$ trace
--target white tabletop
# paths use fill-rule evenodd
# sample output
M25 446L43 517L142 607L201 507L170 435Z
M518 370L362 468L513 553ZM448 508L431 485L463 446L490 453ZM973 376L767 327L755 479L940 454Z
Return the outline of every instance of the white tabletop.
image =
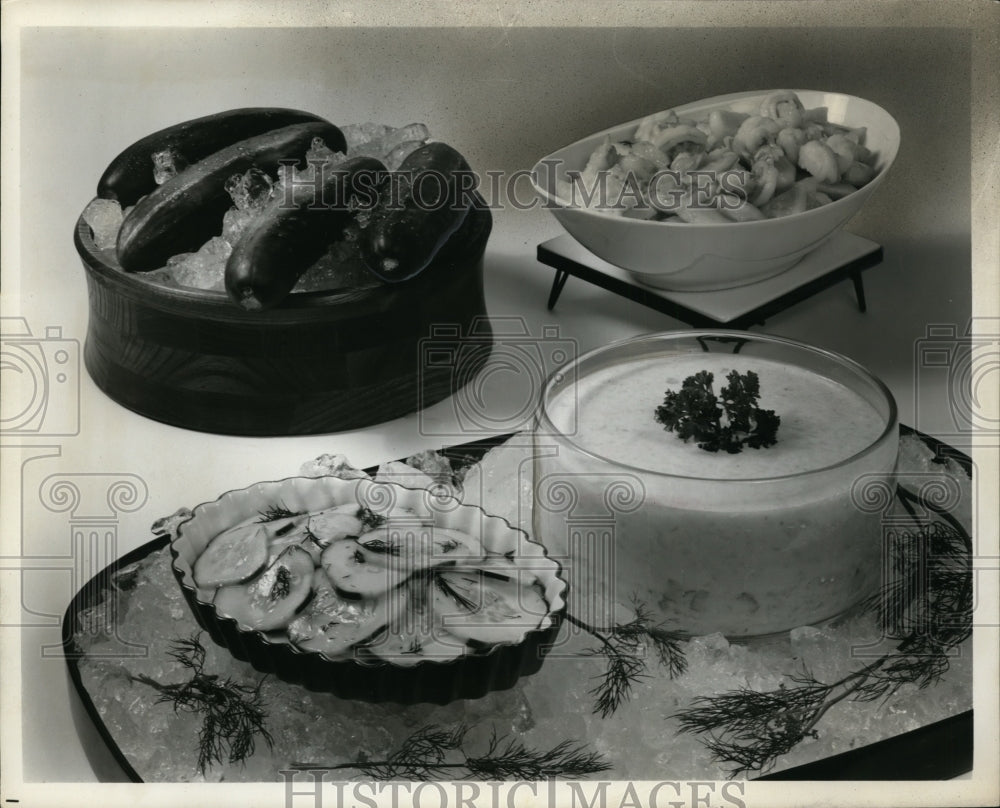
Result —
M635 334L688 326L572 278L553 312L544 307L553 271L533 260L535 244L558 233L558 226L543 215L501 215L488 251L486 275L488 311L509 336L499 339L481 390L486 405L458 415L455 406L470 407L471 398L460 396L390 423L343 434L274 439L228 437L191 432L144 419L109 400L84 373L80 380L80 434L58 441L27 441L20 484L26 556L23 577L25 608L44 615L60 615L84 578L72 574L80 559L37 560L39 555L65 555L72 531L87 522L79 518L88 507L109 517L103 523L115 539L113 552L84 551L90 575L106 562L154 538L148 529L155 518L257 481L294 475L304 461L323 453L345 453L358 467L401 457L423 448L434 448L526 426L521 414L537 393L540 377L491 367L509 368L504 358L522 349L524 340L535 338L579 352ZM919 318L901 320L899 312L918 312L924 296L905 293L942 279L936 268L893 260L890 252L884 265L864 273L870 311L858 313L851 284L842 283L769 320L766 331L846 353L867 365L889 385L899 404L903 423L913 424L915 374L912 369L912 342L896 335L897 329L921 327ZM40 657L39 644L58 643L56 627L26 629L22 637L24 705L32 710L32 720L24 725L25 778L89 779L91 772L68 717L64 664L58 655ZM53 495L41 500L40 490L54 473L91 499L70 512L54 511ZM139 501L109 512L99 500L116 484L135 490ZM933 416L938 424L949 415L940 378L933 380L934 391L919 390L926 399L939 402ZM959 307L923 304L944 322L961 322ZM58 767L52 767L51 744L59 737ZM51 618L34 616L31 622L51 625Z
M4 197L5 241L9 199L20 211L19 240L5 248L3 315L6 329L22 328L80 357L87 321L86 287L69 232L106 162L128 142L160 126L214 110L267 103L309 109L345 121L383 119L398 125L426 119L435 135L461 148L475 168L515 171L562 144L613 123L704 96L753 86L813 85L869 96L893 111L903 131L903 148L889 179L848 229L884 245L884 262L864 273L868 312L859 313L850 282L838 284L768 320L765 331L847 354L882 378L898 400L901 421L959 445L969 434L954 414L948 373L921 358L933 325L938 346L959 344L971 318L969 44L960 31L882 32L830 28L798 49L767 28L750 35L732 29L650 32L641 28L622 31L471 30L442 36L435 29L365 33L224 30L216 33L82 28L26 31L20 41L20 140L18 158L4 162L4 173L20 168L20 190ZM20 636L24 782L95 780L70 717L64 660L43 650L60 642L58 623L72 595L99 564L148 542L153 519L250 483L295 474L303 461L323 453L344 453L359 467L484 435L458 423L454 398L390 423L343 434L274 439L210 436L151 422L113 403L86 376L81 362L41 428L3 433L4 581L21 584L21 629L5 628L5 639ZM668 317L570 277L554 311L545 308L554 270L535 262L536 245L563 232L545 210L498 210L486 258L487 306L496 323L581 351L640 333L687 327ZM541 378L503 370L502 357L518 350L525 337L509 332L499 342L481 390L491 432L523 427ZM97 552L72 544L78 531L111 542ZM928 124L943 109L953 110L953 133ZM738 77L718 68L720 52L742 65ZM63 482L80 491L80 502L63 499ZM904 74L907 82L887 82L884 76Z

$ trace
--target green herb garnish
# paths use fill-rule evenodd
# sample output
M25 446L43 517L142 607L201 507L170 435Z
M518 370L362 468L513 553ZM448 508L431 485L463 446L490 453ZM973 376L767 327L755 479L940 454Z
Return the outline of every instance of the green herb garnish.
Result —
M701 371L685 379L679 392L668 390L661 405L655 411L654 419L683 440L694 439L700 449L712 452L738 453L746 446L753 448L764 448L776 444L780 417L772 410L764 410L757 406L760 394L758 375L752 371L742 374L734 370L727 375L728 384L722 388L717 398L713 390L714 375L709 371Z
M204 720L198 738L198 768L203 774L208 766L228 760L229 763L244 763L255 751L255 740L259 737L271 748L273 740L265 725L266 719L265 706L260 693L263 678L254 686L237 683L232 679L204 672L206 651L200 640L200 634L187 639L174 641L168 654L191 672L191 678L185 682L163 684L146 675L132 676L132 680L150 686L160 694L155 702L172 704L174 710L200 714Z
M370 531L382 526L386 523L387 519L385 516L374 512L371 508L363 507L358 511L358 518L361 522L364 528Z
M398 544L389 543L382 539L374 539L361 544L365 549L382 554L396 556L400 555L401 549Z
M652 614L641 600L633 596L634 619L626 623L617 623L608 631L599 631L568 613L563 617L567 622L592 634L602 645L586 650L585 655L605 657L607 664L605 672L591 692L597 698L593 712L606 719L623 704L631 699L633 688L639 681L649 676L647 669L647 652L650 647L654 650L661 666L666 669L671 679L681 676L687 671L687 661L680 643L688 638L680 632L673 632L654 622Z
M449 583L442 576L434 575L434 583L443 594L455 601L458 606L469 611L474 612L478 609L479 604L463 592Z
M387 754L385 759L372 761L360 753L355 761L322 766L315 763L292 763L292 769L356 769L367 777L383 780L430 780L453 779L497 780L523 780L536 781L559 777L576 779L611 769L610 763L599 753L591 751L583 744L565 740L550 749L537 749L527 746L519 739L500 736L494 729L482 754L472 754L464 748L469 726L461 724L451 730L435 725L425 725L404 740L399 748Z
M270 600L276 600L287 597L291 588L291 571L286 567L282 566L277 569L274 583L271 588L269 594Z
M259 516L258 523L265 523L278 520L302 515L302 512L294 512L289 509L282 503L270 505L264 510L259 512Z

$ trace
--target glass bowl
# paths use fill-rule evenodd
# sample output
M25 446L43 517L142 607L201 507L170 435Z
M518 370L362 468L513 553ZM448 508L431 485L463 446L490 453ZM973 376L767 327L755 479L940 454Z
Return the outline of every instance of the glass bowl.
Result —
M544 387L535 432L535 473L534 534L563 565L570 587L569 612L594 625L608 626L628 615L631 603L638 599L668 628L694 634L722 633L730 637L760 636L830 620L872 593L881 579L881 509L872 505L871 492L891 486L898 448L897 408L889 389L866 369L846 357L783 338L729 331L687 331L641 336L587 352L552 375ZM761 407L775 409L782 419L775 447L711 453L664 430L653 416L667 389L679 390L683 379L701 369L713 371L717 394L729 369L760 374Z

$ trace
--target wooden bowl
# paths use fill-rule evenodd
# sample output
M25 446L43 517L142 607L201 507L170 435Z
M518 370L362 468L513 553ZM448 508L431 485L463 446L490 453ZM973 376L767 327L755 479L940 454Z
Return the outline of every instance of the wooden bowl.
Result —
M279 307L261 312L245 312L222 292L167 287L147 281L139 274L125 273L107 253L96 249L90 228L81 218L76 224L74 241L86 272L89 297L89 320L84 359L91 378L111 399L147 417L183 428L234 435L276 436L324 433L360 428L405 415L444 399L473 378L488 358L493 342L483 294L483 257L493 221L488 208L471 210L466 222L427 269L413 280L392 285L373 280L371 285L347 291L294 293ZM455 362L440 361L440 356L455 356Z

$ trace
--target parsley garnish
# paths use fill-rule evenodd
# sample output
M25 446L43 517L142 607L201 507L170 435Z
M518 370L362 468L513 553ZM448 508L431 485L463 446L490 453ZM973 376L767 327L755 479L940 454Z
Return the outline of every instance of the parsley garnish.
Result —
M712 452L739 453L745 445L755 449L775 445L780 418L773 410L760 409L757 405L760 393L758 375L752 371L742 374L734 370L727 375L728 384L721 389L719 398L713 391L714 376L711 372L701 371L685 379L679 392L668 390L661 405L655 411L655 420L684 441L693 438L701 449Z

